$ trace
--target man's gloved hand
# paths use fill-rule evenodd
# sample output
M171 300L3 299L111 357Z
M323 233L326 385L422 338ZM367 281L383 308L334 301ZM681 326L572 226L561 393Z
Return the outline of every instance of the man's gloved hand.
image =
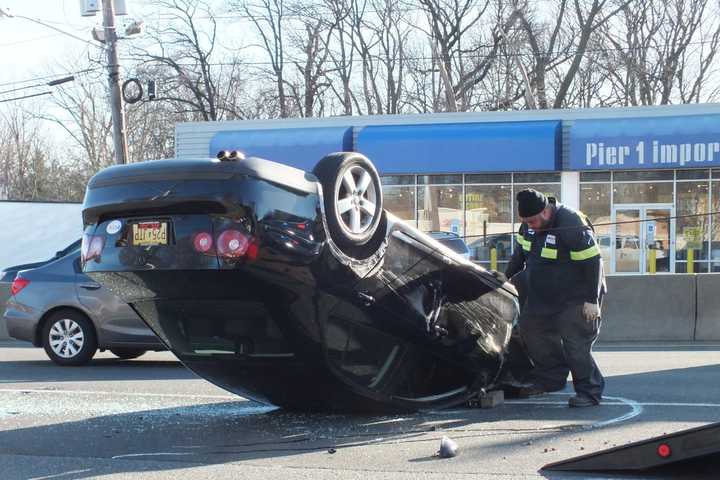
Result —
M600 309L597 303L585 302L583 306L583 315L585 319L589 322L596 321L600 316Z

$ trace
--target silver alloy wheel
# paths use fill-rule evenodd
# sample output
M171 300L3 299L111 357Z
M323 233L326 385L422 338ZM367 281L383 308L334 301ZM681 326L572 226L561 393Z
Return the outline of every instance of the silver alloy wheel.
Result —
M371 226L376 215L377 192L370 173L361 166L355 165L345 171L335 199L336 209L342 228L353 234L360 234L366 231Z
M65 318L57 321L53 324L49 332L49 344L54 353L63 358L70 358L74 357L82 350L84 343L84 334L81 327L74 320Z

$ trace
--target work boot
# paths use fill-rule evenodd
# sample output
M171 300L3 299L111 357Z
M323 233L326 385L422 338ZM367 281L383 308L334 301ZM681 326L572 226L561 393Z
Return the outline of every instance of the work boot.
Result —
M578 394L568 399L569 407L574 408L581 408L585 407L598 406L599 402L587 396Z

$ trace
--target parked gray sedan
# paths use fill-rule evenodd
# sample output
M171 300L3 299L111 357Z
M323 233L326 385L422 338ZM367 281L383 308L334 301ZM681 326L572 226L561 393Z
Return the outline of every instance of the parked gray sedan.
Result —
M159 351L166 349L159 340L127 304L81 272L80 264L80 248L66 255L34 269L19 271L13 281L10 295L3 317L6 322L9 335L14 338L31 342L36 346L42 346L51 360L60 365L81 365L90 361L98 349L107 349L122 359L136 358L149 350Z

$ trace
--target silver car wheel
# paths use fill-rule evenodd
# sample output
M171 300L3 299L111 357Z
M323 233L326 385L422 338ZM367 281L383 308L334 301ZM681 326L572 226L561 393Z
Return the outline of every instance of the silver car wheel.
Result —
M74 320L65 318L55 322L50 329L48 338L50 346L54 353L63 358L71 358L75 356L82 350L84 343L84 334L81 327Z
M370 173L361 166L355 165L348 169L343 176L341 184L335 199L337 213L340 218L342 227L353 234L360 234L366 231L372 225L377 212L376 204L377 200L377 193Z

